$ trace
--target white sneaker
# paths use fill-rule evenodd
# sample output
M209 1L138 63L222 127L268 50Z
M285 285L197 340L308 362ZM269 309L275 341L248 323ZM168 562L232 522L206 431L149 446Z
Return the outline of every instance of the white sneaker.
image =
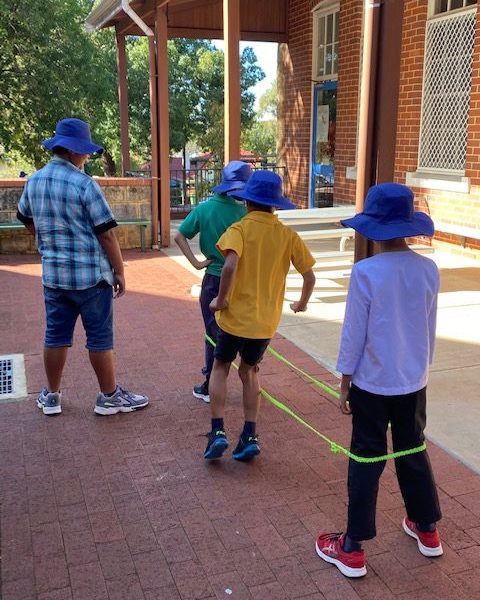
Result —
M142 395L138 395L123 389L121 386L117 385L115 393L111 396L105 396L101 391L97 396L94 412L101 415L109 415L116 414L119 412L131 412L145 407L148 405L149 401L147 397Z
M48 392L48 388L44 388L40 394L37 400L37 407L41 409L45 415L53 415L62 413L61 404L61 392Z

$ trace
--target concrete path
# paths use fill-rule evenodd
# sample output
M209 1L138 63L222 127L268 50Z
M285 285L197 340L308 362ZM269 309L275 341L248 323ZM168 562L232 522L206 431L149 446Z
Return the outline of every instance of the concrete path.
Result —
M428 400L428 419L427 436L433 441L476 471L480 473L480 445L478 441L480 428L480 261L465 258L437 250L428 256L436 261L441 273L441 290L439 301L436 353L430 374ZM303 279L293 271L288 277L284 315L278 331L334 374L348 286L351 261L338 259L330 261L322 259L315 268L317 280L315 290L307 312L294 316L289 309L289 302L298 298ZM338 249L338 241L307 242L312 251L320 255ZM201 279L202 274L192 269L185 259L180 256L176 247L169 248L167 253ZM198 251L195 241L193 247Z
M96 417L93 412L96 386L83 346L85 338L79 329L65 369L63 415L47 418L35 406L35 397L44 383L42 360L43 305L38 258L0 257L1 354L24 353L29 397L20 401L0 402L0 527L2 600L161 600L194 599L417 600L470 600L480 597L480 476L433 444L428 444L445 515L440 527L446 555L430 561L418 553L415 543L400 530L404 511L391 462L384 472L378 504L378 539L366 544L369 574L361 581L346 580L335 568L322 562L314 553L315 535L324 530L340 531L346 522L346 458L332 452L318 437L264 401L259 426L263 454L252 464L238 464L228 454L217 464L206 464L202 457L209 420L208 407L191 396L192 383L197 382L202 361L202 329L198 306L189 289L198 279L162 253L126 253L128 294L115 302L118 373L120 383L151 396L151 406L136 414ZM268 355L261 368L263 386L333 440L348 445L351 421L340 414L332 399ZM272 345L304 370L333 384L335 377L289 340L278 334ZM226 424L232 445L241 427L241 392L238 378L232 373Z

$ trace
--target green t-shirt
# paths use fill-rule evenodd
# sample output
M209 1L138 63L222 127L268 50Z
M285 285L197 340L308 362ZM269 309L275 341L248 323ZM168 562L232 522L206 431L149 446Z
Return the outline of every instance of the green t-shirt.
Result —
M227 195L215 194L206 201L199 204L185 219L179 228L179 232L187 239L192 239L195 235L200 234L200 248L205 257L214 261L205 269L207 273L220 276L225 259L215 246L221 236L231 225L244 217L247 213L245 206Z

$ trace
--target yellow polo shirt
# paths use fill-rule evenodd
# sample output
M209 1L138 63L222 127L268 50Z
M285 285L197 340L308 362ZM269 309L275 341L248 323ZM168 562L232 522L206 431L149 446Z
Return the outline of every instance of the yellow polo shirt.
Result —
M235 336L254 339L265 339L273 337L281 317L286 278L291 262L296 270L302 274L310 270L316 263L309 250L296 232L281 223L276 215L260 211L251 211L241 220L228 228L217 242L218 249L225 255L229 250L233 250L239 257L237 272L228 299L228 307L216 313L216 320L221 329Z

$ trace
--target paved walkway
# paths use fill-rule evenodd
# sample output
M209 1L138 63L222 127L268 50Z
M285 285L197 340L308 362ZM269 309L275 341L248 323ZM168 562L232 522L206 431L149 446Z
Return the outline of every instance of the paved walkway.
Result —
M480 456L478 438L480 427L480 406L478 390L478 382L480 378L480 327L472 324L480 323L480 261L455 255L436 249L434 253L427 255L438 264L441 275L441 288L439 296L436 349L429 379L427 436L480 474ZM299 299L302 279L293 269L288 277L284 313L278 332L334 373L336 363L352 259L344 258L326 259L326 253L338 249L338 240L308 241L309 248L319 257L315 269L317 280L307 313L293 315L289 308L289 302ZM174 244L166 253L201 279L201 273L192 269ZM191 242L193 250L198 252L198 237ZM173 227L178 226L178 222L173 221Z
M209 424L208 407L191 396L191 384L197 381L202 359L202 327L196 300L189 295L196 278L163 254L126 253L128 294L116 302L118 379L127 386L151 395L151 406L137 414L97 417L92 411L97 388L83 347L83 334L79 331L65 369L63 415L46 419L33 402L44 382L41 352L43 310L38 259L0 257L1 354L25 353L29 399L0 403L0 481L1 599L6 600L141 600L212 599L405 600L471 600L480 597L480 477L432 443L429 447L445 515L440 527L446 555L432 561L419 554L413 541L400 531L403 508L391 463L386 466L379 499L378 538L366 544L369 573L362 581L350 581L314 555L315 535L322 530L342 530L346 511L346 458L332 454L321 440L272 406L264 402L259 424L263 452L253 464L239 464L227 456L218 464L206 464L201 457ZM349 421L326 395L268 355L261 369L263 386L331 438L348 445ZM334 377L288 340L278 335L272 345L304 370L332 383ZM232 372L226 424L233 443L241 426L240 388L237 376Z

